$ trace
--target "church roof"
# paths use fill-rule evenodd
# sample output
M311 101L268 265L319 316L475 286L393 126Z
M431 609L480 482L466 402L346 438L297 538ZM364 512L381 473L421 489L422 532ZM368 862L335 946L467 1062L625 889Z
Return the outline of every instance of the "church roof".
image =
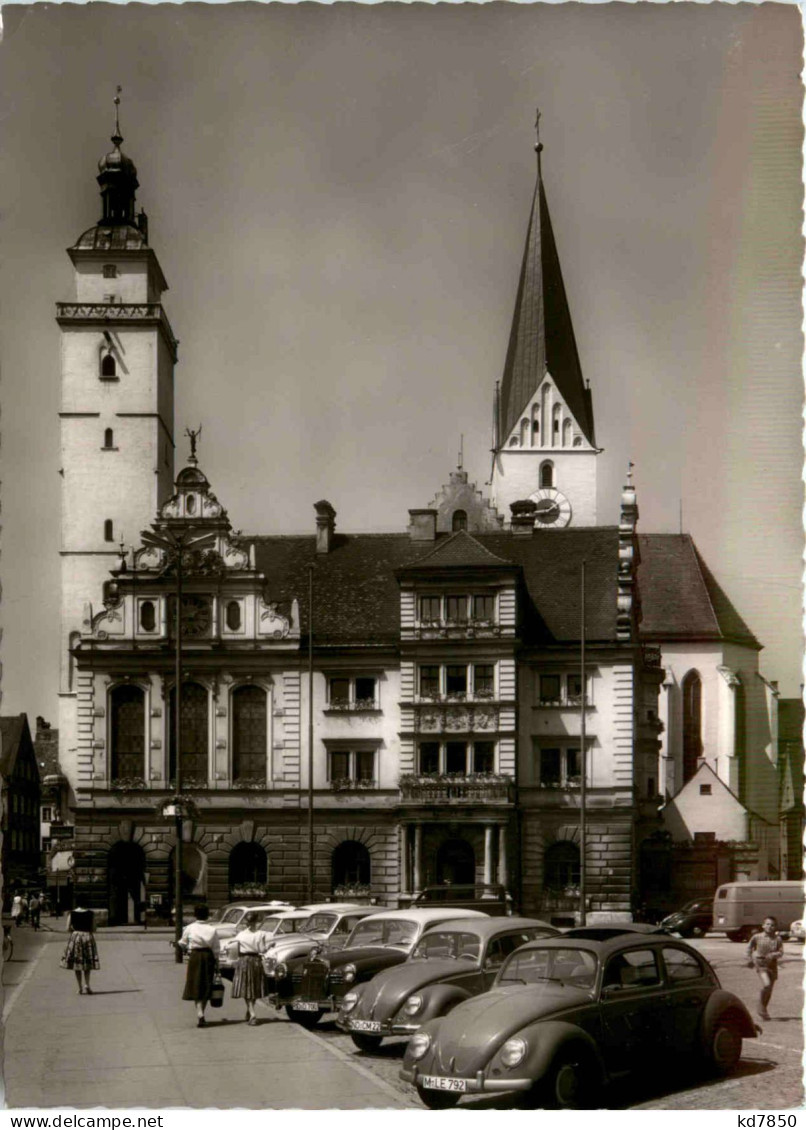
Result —
M280 602L299 598L302 634L308 631L307 591L309 563L314 562L314 635L319 643L343 644L381 643L396 644L400 637L400 594L397 571L426 563L439 568L438 551L453 552L449 545L460 546L475 542L473 567L485 564L498 571L502 566L519 567L527 595L522 630L524 642L536 644L570 643L580 638L580 572L583 559L586 563L586 629L589 640L616 641L618 530L614 527L539 531L527 538L505 534L479 533L463 539L452 535L437 535L436 542L414 542L408 534L335 534L330 552L317 555L314 536L266 536L242 539L255 542L256 566L266 577L267 597Z
M584 384L557 250L539 166L534 194L500 395L500 426L498 443L504 442L542 381L548 370L585 437L594 445L594 427L590 392Z
M640 560L638 575L642 612L641 633L644 638L668 641L681 640L725 640L760 649L761 645L747 626L704 562L689 534L638 534Z
M0 775L7 777L12 773L22 745L27 737L27 744L33 748L26 713L17 715L0 717Z
M140 251L148 247L146 234L133 224L128 223L111 225L102 222L86 230L73 245L73 249L107 251Z

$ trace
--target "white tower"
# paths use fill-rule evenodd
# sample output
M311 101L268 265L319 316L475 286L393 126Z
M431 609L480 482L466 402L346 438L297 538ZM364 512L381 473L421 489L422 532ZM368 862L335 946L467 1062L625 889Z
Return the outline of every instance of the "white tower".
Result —
M536 149L538 156L537 178L503 379L494 407L494 460L491 495L494 506L508 520L511 503L529 499L537 504L536 521L542 528L596 525L596 448L591 394L583 379L542 180L540 158L542 147L538 139Z
M122 152L117 98L113 150L98 163L103 217L67 250L74 266L75 302L57 304L57 321L61 330L61 455L62 459L61 598L60 761L74 782L77 738L81 725L92 725L92 718L82 719L81 693L70 652L86 620L103 611L103 587L123 539L132 543L154 518L160 504L173 492L173 372L178 346L160 300L167 285L155 253L149 248L146 213L135 216L136 168Z

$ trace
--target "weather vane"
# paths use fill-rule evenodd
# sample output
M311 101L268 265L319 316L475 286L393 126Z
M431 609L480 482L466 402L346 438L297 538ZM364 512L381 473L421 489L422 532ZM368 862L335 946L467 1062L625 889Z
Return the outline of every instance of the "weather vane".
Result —
M628 482L632 483L632 477L633 467L636 465L632 461L628 461L628 469L627 474Z
M114 99L115 111L115 138L122 140L120 133L119 118L120 95L122 92L122 88L119 84L116 88L116 95Z
M538 107L536 110L535 126L536 140L535 149L539 154L542 149L542 144L540 141L540 125L541 113Z
M185 434L190 438L191 448L190 460L194 462L196 461L196 447L199 436L200 437L202 430L202 426L201 423L196 430L186 429Z

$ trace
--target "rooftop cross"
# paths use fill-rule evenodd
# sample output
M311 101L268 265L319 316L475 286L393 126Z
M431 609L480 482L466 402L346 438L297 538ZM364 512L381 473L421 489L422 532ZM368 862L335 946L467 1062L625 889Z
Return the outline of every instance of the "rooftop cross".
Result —
M119 116L120 95L122 92L122 88L119 84L116 88L116 94L114 99L115 111L115 133L111 139L117 146L122 142L123 138L120 133Z

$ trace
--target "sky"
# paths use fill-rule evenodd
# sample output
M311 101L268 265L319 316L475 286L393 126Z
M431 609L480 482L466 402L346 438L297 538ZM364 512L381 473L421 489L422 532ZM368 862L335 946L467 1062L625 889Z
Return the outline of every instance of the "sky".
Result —
M183 430L203 424L199 460L236 528L248 533L314 532L314 501L331 500L340 532L406 529L409 508L427 506L456 463L461 434L469 477L482 487L490 473L491 398L503 368L535 175L533 118L540 107L544 179L584 375L591 383L599 445L599 521L614 524L628 459L634 463L642 532L686 530L764 648L761 671L791 697L801 682L802 439L801 316L801 24L797 7L774 4L236 5L5 5L0 60L0 349L2 412L2 712L57 719L59 569L59 336L54 303L73 298L72 267L64 249L100 217L96 161L112 147L114 87L121 84L123 149L136 163L153 246L170 285L164 303L180 345L176 382L177 471L188 453Z

